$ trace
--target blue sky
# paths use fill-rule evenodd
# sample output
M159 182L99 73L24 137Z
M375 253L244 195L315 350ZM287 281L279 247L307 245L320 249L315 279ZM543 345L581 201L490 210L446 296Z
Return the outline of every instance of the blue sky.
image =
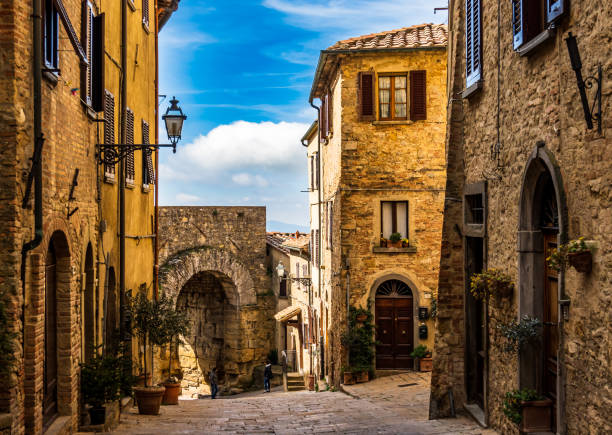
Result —
M160 204L165 205L266 205L268 220L308 226L307 194L301 193L307 186L305 149L300 145L300 139L317 113L308 105L308 97L320 50L341 39L428 22L447 22L447 12L433 14L433 8L447 4L420 0L389 2L366 0L303 1L299 0L252 0L224 1L182 0L178 9L160 33L160 94L177 97L183 110L188 116L176 155L162 151L160 162ZM165 129L161 125L160 142L165 140ZM161 105L162 114L167 106L168 98Z

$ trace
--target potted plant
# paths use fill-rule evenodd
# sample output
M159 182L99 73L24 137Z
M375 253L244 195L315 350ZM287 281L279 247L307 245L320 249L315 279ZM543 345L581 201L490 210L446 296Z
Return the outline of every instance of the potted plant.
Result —
M432 363L431 352L427 350L426 346L421 344L414 349L410 355L415 361L415 369L423 372L432 370Z
M491 296L498 298L503 298L511 296L514 288L514 284L510 276L499 270L491 268L480 273L476 273L471 276L470 288L470 292L475 299L480 300L484 300Z
M168 312L171 305L169 299L163 295L159 300L149 300L144 292L140 292L135 297L130 300L130 304L134 326L137 335L144 348L143 371L145 378L145 387L135 387L134 391L140 414L151 415L158 415L165 389L166 388L157 386L150 386L150 380L147 369L147 356L149 347L164 345L168 342L168 334L164 324L165 320L165 316ZM153 357L151 361L153 365Z
M581 273L589 273L592 268L592 254L590 249L584 240L584 236L571 241L567 244L558 246L551 251L547 260L549 267L558 271L559 271L565 267L567 263Z
M402 238L401 241L402 244L402 248L406 248L409 247L409 239L405 238Z
M123 368L121 358L108 354L102 356L96 351L90 361L81 364L81 389L84 401L91 406L89 410L91 425L100 425L105 423L106 413L105 404L119 399L123 380L122 369Z
M524 344L534 340L538 337L542 323L539 319L524 315L518 323L515 319L508 323L502 323L497 326L497 328L506 339L506 343L503 350L509 353L518 352Z
M503 403L503 412L512 422L520 426L521 431L525 433L544 432L550 432L552 429L552 401L542 396L535 391L530 389L524 389L520 390L514 390L506 393Z
M346 385L353 385L355 382L355 378L354 380L353 374L350 368L346 368L344 367L342 368L343 384Z
M177 346L183 343L182 337L189 333L189 325L188 318L182 313L177 311L171 306L169 306L164 319L164 326L169 347L169 361L168 378L163 384L166 389L162 401L163 405L178 405L178 399L181 394L181 385L176 376L173 376L172 369L173 345Z
M401 248L402 246L402 238L400 233L395 232L391 234L389 238L389 242L388 246L397 248Z
M385 238L381 236L380 239L380 247L387 247L388 245L388 240Z
M349 314L349 327L347 332L342 335L341 340L344 347L348 349L349 359L352 368L351 372L358 382L367 382L369 379L369 372L373 370L374 348L374 335L373 316L371 312L371 304L368 304L368 309L360 308L350 307ZM345 369L345 378L347 373Z

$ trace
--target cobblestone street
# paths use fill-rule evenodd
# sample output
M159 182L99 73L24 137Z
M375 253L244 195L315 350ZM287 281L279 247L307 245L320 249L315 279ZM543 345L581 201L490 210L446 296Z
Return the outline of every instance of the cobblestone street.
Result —
M159 416L139 416L135 407L121 418L121 424L114 433L123 434L217 433L221 432L240 433L273 433L278 434L301 433L344 433L359 434L382 433L405 434L494 434L495 432L483 429L465 416L454 419L428 421L427 414L429 374L417 373L406 373L377 379L371 382L347 387L347 394L340 392L303 392L285 393L279 388L268 394L261 392L249 393L212 400L206 399L181 401L180 406L163 406Z

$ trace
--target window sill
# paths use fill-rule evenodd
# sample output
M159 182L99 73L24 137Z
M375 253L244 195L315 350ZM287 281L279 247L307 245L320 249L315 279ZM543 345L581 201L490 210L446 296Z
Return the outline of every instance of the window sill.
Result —
M106 173L104 176L104 182L108 184L112 184L112 185L116 184L116 182L115 175L113 174Z
M149 24L143 21L142 26L143 24L143 28L147 34L150 34Z
M94 121L97 120L97 115L93 108L84 101L81 98L81 103L83 106L85 112L90 120Z
M133 190L135 186L134 180L132 179L126 179L125 182L125 186L127 189L131 189Z
M533 52L534 50L545 42L553 37L555 32L554 29L548 28L532 39L517 49L518 54L522 57L522 56L526 56Z
M372 248L372 252L375 253L396 254L394 253L416 253L418 249L414 246L410 246L406 248L394 248L375 246Z
M144 185L143 183L142 188L142 193L149 193L150 189L150 185Z
M410 120L386 120L382 121L378 120L380 121L374 121L373 120L372 125L380 126L397 125L409 125L414 123L414 121Z
M483 85L483 84L482 80L478 80L477 82L468 87L464 90L462 91L461 96L464 99L469 98L469 97L477 92L482 89Z
M47 71L43 71L42 74L43 79L44 79L50 84L52 88L54 88L58 85L59 78L58 74L51 72Z

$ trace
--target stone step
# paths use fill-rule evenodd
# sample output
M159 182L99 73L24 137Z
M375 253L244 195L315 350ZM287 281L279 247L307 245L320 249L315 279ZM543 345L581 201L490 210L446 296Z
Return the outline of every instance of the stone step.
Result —
M288 385L287 388L288 391L298 391L305 390L305 387L303 385L301 386Z

